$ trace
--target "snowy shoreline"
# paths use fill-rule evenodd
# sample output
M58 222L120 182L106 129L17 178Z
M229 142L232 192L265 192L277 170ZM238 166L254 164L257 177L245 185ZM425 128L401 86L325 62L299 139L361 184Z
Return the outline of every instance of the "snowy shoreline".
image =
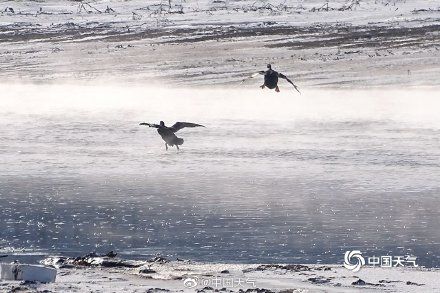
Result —
M394 292L434 292L440 289L439 269L401 267L397 268L364 267L359 271L355 273L339 265L307 265L293 264L283 265L200 263L186 260L170 261L161 257L156 257L147 261L138 261L126 260L111 256L97 256L91 255L78 258L53 257L42 260L43 264L58 268L57 282L44 284L28 282L10 281L0 283L0 290L20 290L26 292L119 292L123 290L127 292L245 292L353 292L353 290L362 289L367 292L377 292L381 291Z

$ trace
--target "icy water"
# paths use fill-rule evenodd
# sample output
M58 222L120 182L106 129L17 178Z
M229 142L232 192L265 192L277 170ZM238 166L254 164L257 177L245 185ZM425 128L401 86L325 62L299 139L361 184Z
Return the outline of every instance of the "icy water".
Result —
M306 91L300 96L285 89L281 94L258 90L156 90L137 87L37 86L1 85L0 110L0 253L59 253L76 254L114 250L135 258L144 258L155 254L196 260L225 262L342 263L345 250L359 249L366 255L417 256L419 265L440 266L440 234L440 126L438 92L433 90L405 91ZM138 122L156 122L161 119L170 125L176 121L189 121L204 124L207 128L182 129L177 135L186 140L179 153L173 148L166 152L162 141L154 129L138 126Z

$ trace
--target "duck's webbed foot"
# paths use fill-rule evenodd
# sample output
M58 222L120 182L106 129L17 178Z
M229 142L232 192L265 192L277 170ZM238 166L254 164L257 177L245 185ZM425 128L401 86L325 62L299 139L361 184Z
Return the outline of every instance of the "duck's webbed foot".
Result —
M264 89L265 85L266 84L264 84L259 87L262 89Z
M275 89L276 92L280 92L279 87L277 85Z
M168 145L169 144L165 143L166 150L168 150Z
M176 144L177 151L178 150L180 150L179 146Z

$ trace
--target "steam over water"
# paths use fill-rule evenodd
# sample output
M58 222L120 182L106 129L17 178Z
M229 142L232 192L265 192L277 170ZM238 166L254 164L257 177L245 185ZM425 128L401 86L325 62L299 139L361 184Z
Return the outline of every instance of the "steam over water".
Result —
M439 94L433 90L393 91L305 91L301 96L285 86L280 94L255 88L248 90L169 90L137 87L2 85L0 104L0 252L21 249L50 253L86 253L92 251L105 252L112 249L136 258L156 254L207 261L326 263L341 263L346 250L359 249L367 256L391 255L395 256L416 255L420 265L440 266L440 221L438 209L440 205L440 141ZM138 126L139 122L158 122L163 119L168 126L180 120L204 124L208 128L187 128L176 133L185 140L180 153L173 147L166 153L164 143L154 129Z

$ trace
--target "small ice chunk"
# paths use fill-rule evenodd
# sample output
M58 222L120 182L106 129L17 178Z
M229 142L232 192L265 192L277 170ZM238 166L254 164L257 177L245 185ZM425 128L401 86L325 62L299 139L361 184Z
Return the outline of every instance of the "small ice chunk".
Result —
M10 264L0 263L0 280L12 280L35 281L44 283L55 282L57 271L56 269L47 267L40 265L16 264Z

